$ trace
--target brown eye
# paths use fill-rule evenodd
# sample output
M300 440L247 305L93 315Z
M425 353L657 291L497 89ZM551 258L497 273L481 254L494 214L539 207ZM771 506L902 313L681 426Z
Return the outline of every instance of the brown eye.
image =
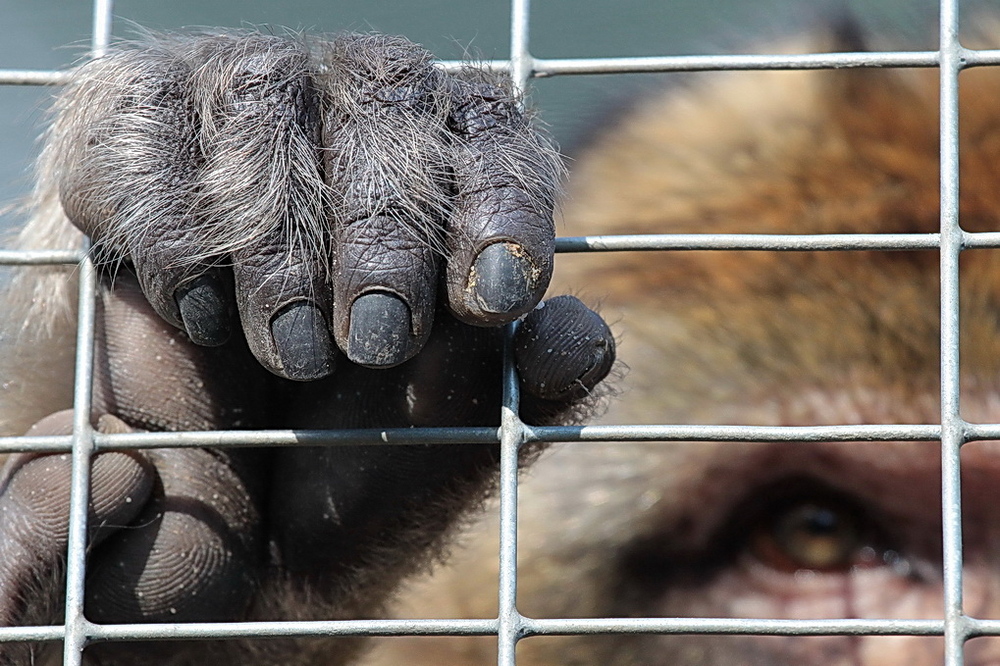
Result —
M834 501L818 501L802 500L775 507L752 533L750 543L753 554L763 563L779 571L794 571L804 569L827 572L845 571L875 556L875 551L868 542L868 530L857 512L850 507Z

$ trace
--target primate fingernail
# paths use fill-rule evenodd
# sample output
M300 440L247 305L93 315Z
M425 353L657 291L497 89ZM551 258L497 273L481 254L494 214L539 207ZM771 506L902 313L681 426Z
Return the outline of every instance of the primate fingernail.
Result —
M298 301L283 308L272 320L271 331L282 365L283 373L287 378L300 381L316 380L332 373L334 362L334 348L326 321L321 310L310 302Z
M473 266L470 278L470 285L473 289L476 301L483 311L496 314L514 313L519 314L533 306L536 296L537 270L531 260L520 245L509 242L501 242L486 247L478 256Z
M411 319L409 307L397 296L382 292L374 292L363 295L355 300L351 308L349 336L347 355L351 361L365 366L386 367L401 363L409 358L412 345L411 338Z
M186 332L192 341L199 345L211 347L222 345L229 339L231 331L229 306L223 286L217 278L208 272L178 288L174 294Z

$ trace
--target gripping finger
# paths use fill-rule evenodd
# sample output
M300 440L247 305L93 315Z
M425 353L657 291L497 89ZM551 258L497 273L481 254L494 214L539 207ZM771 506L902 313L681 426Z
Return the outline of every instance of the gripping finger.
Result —
M526 399L527 418L532 421L543 421L572 408L574 404L587 399L593 389L608 375L615 363L616 349L614 337L610 329L601 317L573 296L563 295L547 300L529 313L518 328L514 344L515 357Z
M210 269L216 260L208 249L211 232L195 206L197 172L203 160L198 139L199 129L190 88L191 64L181 55L161 45L119 50L80 67L57 102L58 115L43 160L59 161L49 171L59 174L59 188L62 205L71 222L93 237L97 259L110 263L130 258L149 302L165 320L187 331L198 344L217 345L228 339L231 298L217 272Z
M47 604L40 602L25 603L29 600L39 600L53 589L47 585L62 571L68 537L70 496L71 458L68 454L43 456L20 454L8 459L0 486L0 624L7 625L49 619L25 615L32 610L44 609ZM94 457L91 470L91 492L88 525L91 544L100 542L127 525L140 512L152 490L155 473L145 458L137 454L121 452L105 452ZM72 430L72 411L54 413L29 430L29 435L69 434ZM108 431L107 421L102 418L102 430Z
M96 621L190 621L232 619L245 609L262 556L257 487L253 479L257 467L251 459L257 452L238 457L246 452L227 454L201 449L152 450L148 456L156 467L159 482L150 501L129 530L115 533L94 551L87 588L86 613Z
M454 164L456 188L455 207L447 226L449 257L447 272L448 304L460 321L476 325L495 325L508 322L529 311L539 302L551 278L554 246L553 203L562 167L554 148L528 124L508 86L484 73L469 71L453 85L453 106L447 122L456 139Z
M430 53L402 38L379 35L353 35L328 44L326 85L332 102L324 122L325 170L333 199L332 211L335 219L337 264L334 276L335 305L333 327L336 340L351 361L371 367L392 367L412 357L423 345L431 331L441 249L439 228L447 207L444 176L446 140L444 117L446 102L441 73L434 66Z
M257 359L275 373L291 379L311 380L332 372L334 350L328 327L331 307L327 283L329 243L325 206L327 199L320 163L321 96L314 85L309 51L296 40L253 34L198 41L192 59L203 62L194 75L193 86L198 92L197 106L203 119L203 141L206 159L200 182L202 205L219 251L232 257L238 306L246 338Z

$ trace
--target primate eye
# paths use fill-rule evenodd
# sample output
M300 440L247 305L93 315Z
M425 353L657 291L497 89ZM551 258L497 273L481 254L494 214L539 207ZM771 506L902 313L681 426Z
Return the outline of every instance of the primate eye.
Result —
M737 549L748 553L760 563L776 571L791 573L802 570L826 573L845 573L855 568L890 566L900 570L907 565L883 516L872 514L865 503L816 479L797 477L783 480L755 490L750 497L762 499L747 502L748 510L732 517L742 536L738 538Z
M867 530L863 520L853 508L833 500L803 500L776 507L752 533L750 545L753 553L762 563L782 571L805 569L830 572L846 570L875 556L875 551L867 541Z

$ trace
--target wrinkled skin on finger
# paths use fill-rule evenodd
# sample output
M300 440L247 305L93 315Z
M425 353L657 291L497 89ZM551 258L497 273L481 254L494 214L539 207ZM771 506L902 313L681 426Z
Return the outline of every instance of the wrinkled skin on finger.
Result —
M156 312L201 345L219 345L230 336L230 311L239 311L243 334L258 361L277 375L305 381L333 373L338 348L353 362L373 367L392 367L416 355L428 340L439 300L462 322L480 326L505 324L530 311L541 299L552 273L554 195L563 169L552 145L529 124L505 79L472 69L450 76L435 67L430 53L403 39L377 35L347 35L331 40L294 39L251 33L193 38L169 37L124 47L83 66L57 104L57 114L47 155L69 221L93 237L99 258L109 266L123 260L133 266L144 293Z
M156 39L123 46L81 68L60 98L42 165L70 223L92 236L101 278L92 412L102 432L498 425L505 323L522 318L512 341L521 382L521 417L528 423L576 423L594 411L603 394L598 385L615 365L615 341L605 321L572 296L540 302L553 267L552 205L561 167L552 147L525 119L505 80L471 70L453 76L436 69L429 54L404 39L373 35L311 41L249 33ZM187 449L100 453L94 460L85 614L103 623L346 618L376 614L400 580L440 559L460 517L489 493L499 464L496 444ZM21 456L9 460L0 492L0 618L7 624L56 620L68 523L69 457ZM222 663L346 663L358 642L341 642L332 653L323 641L299 645L277 640L260 646L242 642L94 645L86 653L94 663L186 663L210 658ZM35 645L0 645L0 664L22 664L44 656ZM70 416L64 412L38 422L32 434L67 433ZM526 447L524 461L533 460L539 448Z

